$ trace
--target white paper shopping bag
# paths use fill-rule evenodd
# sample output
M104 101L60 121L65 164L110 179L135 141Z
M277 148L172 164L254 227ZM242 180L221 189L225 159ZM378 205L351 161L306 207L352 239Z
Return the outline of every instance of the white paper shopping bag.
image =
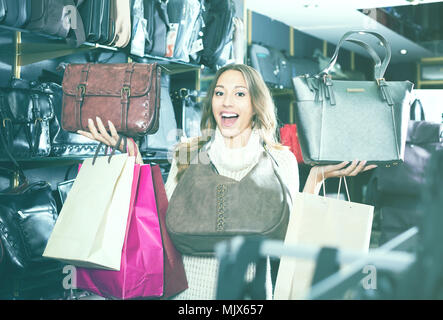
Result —
M59 215L44 252L43 256L60 260L78 266L120 270L121 256L129 210L131 192L134 170L135 158L125 154L113 155L110 161L108 156L97 157L95 163L89 158L84 161Z
M285 239L285 244L319 247L327 246L345 250L351 250L355 252L368 252L369 248L373 217L373 207L368 205L316 195L305 193L298 193L295 200ZM311 260L292 257L281 257L274 293L274 299L278 300L295 299L304 299L309 292L315 267L315 261Z

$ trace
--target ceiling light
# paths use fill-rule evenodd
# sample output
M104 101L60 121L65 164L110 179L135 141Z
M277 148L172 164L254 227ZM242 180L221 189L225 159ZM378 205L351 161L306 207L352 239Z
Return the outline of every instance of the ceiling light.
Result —
M406 55L408 51L405 49L401 49L400 52L400 54L405 55Z

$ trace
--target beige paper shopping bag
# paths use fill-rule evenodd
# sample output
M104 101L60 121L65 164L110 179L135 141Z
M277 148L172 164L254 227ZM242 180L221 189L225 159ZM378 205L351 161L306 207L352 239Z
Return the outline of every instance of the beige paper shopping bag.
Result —
M93 165L91 157L85 160L66 199L47 244L43 256L60 260L77 266L119 270L121 261L121 254L124 240L129 209L135 159L125 154L119 154L112 157L110 161L108 156L98 157Z
M284 243L292 245L301 245L319 247L326 246L356 252L368 252L369 248L373 217L373 206L322 196L305 193L297 193L292 211ZM281 258L275 286L274 300L304 299L309 292L315 267L315 261L311 260L285 256Z

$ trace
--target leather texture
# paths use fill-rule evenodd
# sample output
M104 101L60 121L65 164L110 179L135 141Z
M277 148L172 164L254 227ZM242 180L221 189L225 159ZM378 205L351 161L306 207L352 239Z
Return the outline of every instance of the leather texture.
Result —
M284 239L289 219L291 199L287 189L280 177L268 152L264 152L258 163L242 180L238 181L218 174L212 164L191 164L180 180L170 200L166 218L166 226L173 241L178 250L185 254L206 256L214 254L214 246L217 242L227 240L239 234L246 237L259 235L277 239ZM200 159L209 159L206 152L202 150L199 155Z
M130 0L85 0L80 7L80 13L85 25L85 32L87 41L122 48L128 45L131 35L131 23Z
M68 194L72 188L73 182L74 184L75 179L71 179L69 180L63 181L57 184L57 189L60 199L62 205L63 205L66 199Z
M145 53L148 54L158 56L165 56L167 51L167 34L169 30L169 19L167 10L168 4L168 0L143 0L144 12L144 17L146 20L146 32Z
M409 121L404 163L389 168L383 167L377 168L374 174L377 181L378 192L384 192L394 194L400 194L412 196L419 196L422 189L425 184L425 174L431 158L432 153L439 149L443 149L443 124L426 121Z
M2 24L13 27L18 27L16 28L23 27L27 22L28 24L31 14L31 1L25 0L3 0L3 4L6 14L2 23Z
M200 56L200 63L214 69L227 63L226 48L232 43L234 32L234 24L233 19L236 13L235 3L231 0L222 0L220 1L216 1L206 2L205 4L203 36L203 50L199 52Z
M368 164L374 164L388 165L403 162L413 83L406 81L384 81L383 76L390 59L390 47L386 40L382 41L387 52L383 60L375 58L375 50L368 50L375 61L374 72L376 78L372 81L355 81L333 80L328 73L336 62L341 44L349 40L348 37L361 31L353 31L345 34L339 42L328 66L316 75L306 75L293 78L296 104L295 117L304 161L308 164L318 164L339 163L343 161L366 160ZM365 49L370 48L362 41L354 41ZM381 35L374 32L362 32L384 39Z
M49 130L51 142L50 157L77 157L81 158L91 156L93 156L99 144L97 141L90 139L79 134L63 130L61 126L62 118L61 120L62 108L62 97L63 95L62 86L56 83L46 82L38 85L38 88L49 94L53 102L55 116L50 122ZM104 156L104 150L100 150L99 154Z
M62 119L62 128L68 131L75 132L80 129L87 130L87 123L89 118L93 119L97 116L101 118L106 128L108 129L107 121L110 120L114 125L119 133L132 137L137 137L157 132L159 124L160 92L161 71L157 64L141 64L132 63L128 64L71 64L66 67L62 84L63 92Z
M15 88L2 88L0 91L0 117L2 121L0 132L3 136L9 150L15 157L20 159L38 157L44 157L49 155L51 146L49 128L50 122L54 117L54 108L52 98L46 93L37 89ZM2 158L7 155L2 151Z
M92 42L98 42L102 34L101 31L101 22L104 16L104 11L100 11L102 4L105 2L101 0L85 0L79 8L79 11L83 21L85 30L85 37L87 41Z
M45 246L55 224L57 217L56 203L53 197L51 188L48 183L40 181L9 192L0 193L0 237L7 257L16 270L24 270L34 263L46 261L42 256Z
M29 23L26 25L26 29L57 36L67 39L67 43L75 48L85 42L85 32L82 18L78 11L77 6L81 1L67 0L33 0L31 1L27 1L31 6L31 14Z
M122 48L126 47L129 43L131 38L131 0L111 0L113 3L114 10L112 10L115 31L114 36L110 43L111 46Z

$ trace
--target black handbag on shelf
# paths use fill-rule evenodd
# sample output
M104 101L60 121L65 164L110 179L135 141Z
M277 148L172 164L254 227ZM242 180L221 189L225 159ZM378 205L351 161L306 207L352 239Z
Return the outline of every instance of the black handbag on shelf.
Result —
M143 0L144 17L146 20L146 27L145 32L146 36L145 47L145 53L148 54L162 57L167 55L167 36L169 29L169 18L167 10L168 0Z
M104 44L109 44L112 39L111 31L114 26L111 21L111 10L115 9L112 6L114 5L113 1L105 0L84 0L79 7L79 11L83 21L85 30L85 36L86 40L90 42L94 42Z
M98 145L98 142L76 133L65 131L61 126L62 98L63 94L61 85L51 82L31 82L21 79L14 79L10 82L12 88L0 89L0 117L1 123L0 132L3 136L10 151L14 157L20 160L30 160L45 157L61 157L80 158L93 156ZM5 152L1 152L0 159L9 160ZM40 120L38 117L38 112L44 115ZM0 151L4 150L0 143ZM103 149L99 154L104 154Z
M19 159L26 159L44 157L49 156L51 146L49 128L50 122L54 117L54 109L53 102L50 95L38 89L34 89L24 86L22 82L13 82L12 87L6 88L0 88L0 116L1 122L0 133L4 138L6 146L13 155ZM1 145L0 147L2 159L6 154Z
M19 185L15 187L9 188L0 192L0 238L7 262L8 266L8 272L16 275L31 271L35 267L47 263L53 265L53 261L42 257L42 254L56 221L58 215L56 201L53 195L51 186L45 181L40 181L29 183L23 171L6 146L3 136L0 136L0 143L2 144L7 155L14 165L19 174Z
M19 28L25 25L29 20L31 16L31 1L27 0L3 0L0 6L1 8L3 5L4 17L2 23L3 24L11 27L15 27Z

